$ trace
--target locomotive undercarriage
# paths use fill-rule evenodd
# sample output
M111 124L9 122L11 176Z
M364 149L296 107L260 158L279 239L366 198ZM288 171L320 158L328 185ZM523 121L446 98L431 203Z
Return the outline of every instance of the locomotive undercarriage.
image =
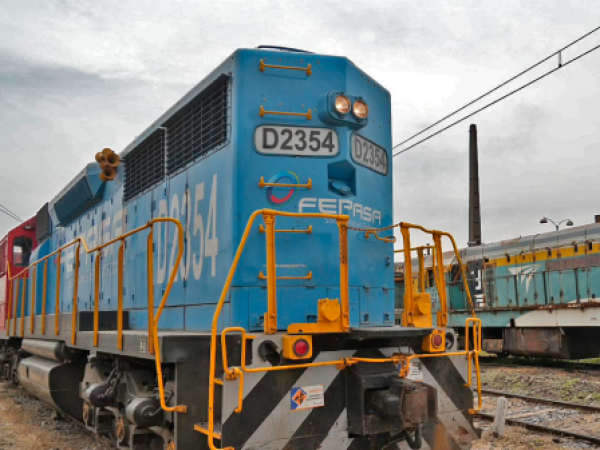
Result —
M435 449L442 440L453 444L448 448L467 448L476 436L467 410L474 405L470 388L459 386L466 381L466 362L463 357L422 359L423 380L399 379L394 364L360 364L340 370L334 366L251 374L247 374L245 391L242 411L237 414L239 380L224 380L216 392L215 415L223 434L223 441L216 440L217 447L231 445L238 450L276 447L285 440L288 449L302 449L321 441L344 449L354 441L352 448L378 450L392 439L402 439L416 449L428 444ZM208 449L206 439L194 430L194 426L206 422L210 335L175 334L161 338L166 405L185 404L188 408L185 414L166 412L161 408L153 356L146 354L123 356L99 350L76 349L66 346L64 342L13 338L0 345L2 376L20 384L29 392L45 401L61 413L82 421L91 432L111 439L119 449L140 450ZM418 352L428 329L377 329L351 335L315 336L313 361L334 360L341 357L381 358L399 351ZM291 387L305 384L324 384L324 407L307 411L289 412L289 399ZM290 364L288 360L259 355L260 342L266 340L275 344L275 354L281 350L280 333L269 336L263 336L248 344L245 365L250 368ZM227 336L229 366L242 366L240 335ZM224 370L218 361L217 374ZM288 430L298 426L296 433ZM278 421L286 426L275 425Z
M112 440L118 449L141 450L160 450L168 448L173 439L173 415L162 410L158 397L155 365L151 361L99 353L92 356L87 352L67 347L63 342L26 339L0 340L0 378L22 386L29 393L45 402L60 414L84 423L87 428L95 434ZM174 386L172 370L166 365L163 374L166 380L165 389L168 400L174 396Z

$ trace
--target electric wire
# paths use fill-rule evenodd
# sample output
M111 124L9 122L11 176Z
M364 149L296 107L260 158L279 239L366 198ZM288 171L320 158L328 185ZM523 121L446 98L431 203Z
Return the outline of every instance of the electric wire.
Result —
M523 85L515 89L469 114L444 127L432 134L401 150L393 154L393 158L411 149L456 125L492 106L531 85L539 81L549 75L565 67L570 64L600 48L600 44L563 63L551 70ZM393 150L402 144L398 144L391 149Z
M0 208L4 209L5 210L17 218L22 221L22 220L17 214L13 212L8 208L2 204L0 202Z
M558 55L563 51L584 39L599 30L600 30L600 25L592 30L585 34L558 50L529 67L497 86L481 95L460 108L447 115L413 135L394 146L394 148L400 146L425 132L435 126L463 110L492 93L542 64L543 63Z
M0 211L8 216L21 223L25 222L17 215L4 206L5 205L0 204Z
M18 221L23 222L23 221L18 215L7 208L1 204L0 205L0 211L1 211Z

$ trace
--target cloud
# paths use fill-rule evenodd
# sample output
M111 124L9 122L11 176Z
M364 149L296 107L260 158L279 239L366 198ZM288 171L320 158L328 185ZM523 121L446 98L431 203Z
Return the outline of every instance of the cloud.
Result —
M0 156L4 170L0 182L0 201L25 218L31 215L71 179L100 147L122 149L235 49L269 43L347 56L392 93L394 142L399 142L597 25L600 3L590 1L568 4L514 0L495 2L440 0L416 3L408 0L283 2L264 0L254 2L173 0L168 2L142 0L89 2L68 0L31 3L14 0L4 0L0 24ZM413 221L454 233L462 244L466 243L468 184L467 158L468 124L479 124L483 235L485 242L542 231L538 215L569 217L579 224L591 221L598 190L594 169L600 161L597 131L600 119L595 111L600 100L598 53L589 56L395 159L395 219ZM0 236L15 224L0 215ZM565 53L565 59L585 48L583 44ZM555 59L542 69L556 65Z

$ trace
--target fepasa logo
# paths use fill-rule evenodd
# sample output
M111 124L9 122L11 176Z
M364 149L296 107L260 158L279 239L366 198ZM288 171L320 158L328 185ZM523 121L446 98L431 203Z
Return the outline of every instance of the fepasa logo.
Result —
M363 220L363 221L381 225L381 212L348 199L334 199L312 198L302 198L299 203L299 212L313 212L317 211L323 214L335 214L346 215Z
M266 192L267 201L274 206L283 206L292 200L296 193L296 187L278 187L268 186ZM281 171L269 179L267 183L294 184L301 184L298 176L295 172L289 171Z

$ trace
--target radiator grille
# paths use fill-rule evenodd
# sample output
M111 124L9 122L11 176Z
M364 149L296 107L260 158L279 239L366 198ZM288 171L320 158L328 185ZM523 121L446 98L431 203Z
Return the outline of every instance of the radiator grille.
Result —
M187 105L165 123L168 133L167 168L168 174L172 174L192 161L223 145L227 141L228 130L227 117L229 85L229 77L224 75L203 91Z
M163 130L158 130L142 142L130 153L125 158L124 202L131 199L149 188L161 182L165 176L165 168L164 164L165 156L165 139Z

